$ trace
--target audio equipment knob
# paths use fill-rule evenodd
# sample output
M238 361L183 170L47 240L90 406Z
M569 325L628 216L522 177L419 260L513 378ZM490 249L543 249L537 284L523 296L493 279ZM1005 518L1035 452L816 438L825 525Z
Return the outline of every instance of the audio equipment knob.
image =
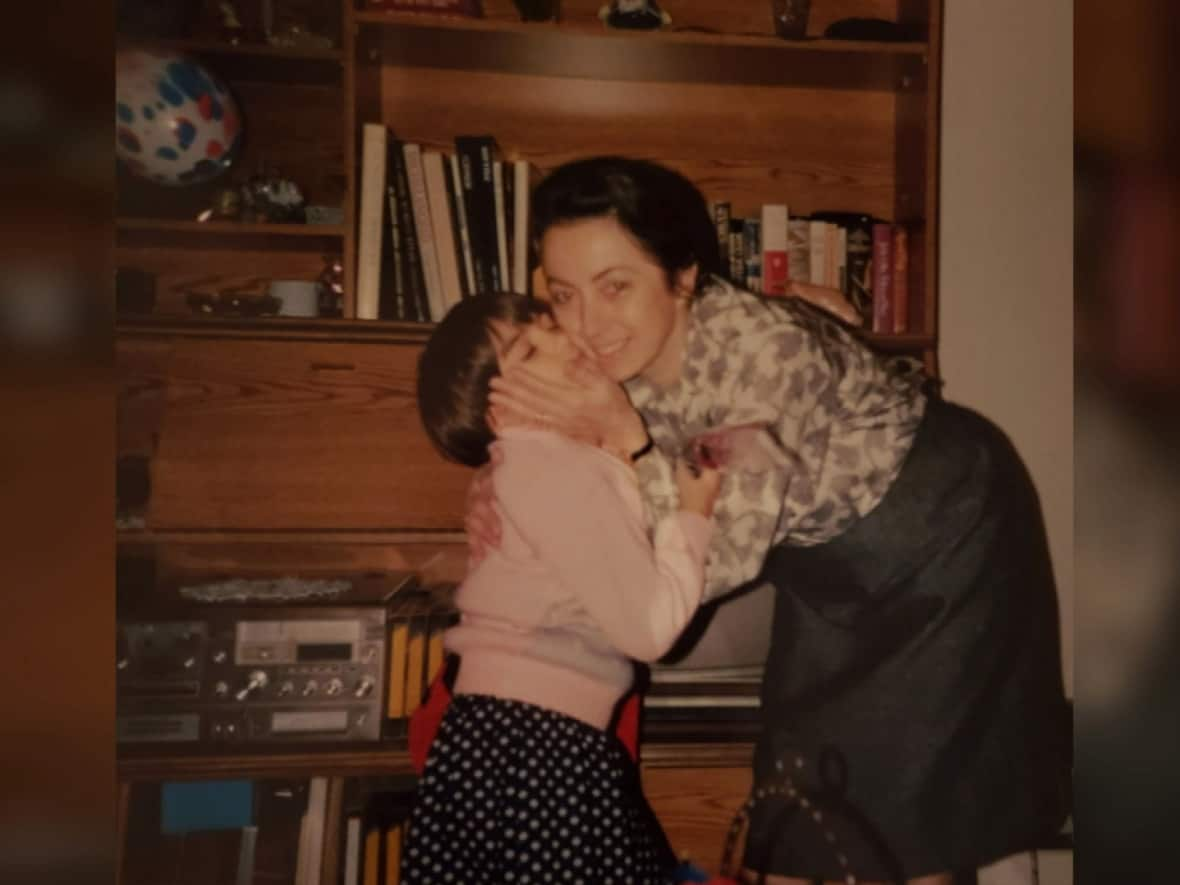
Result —
M327 684L325 691L328 696L335 696L342 693L344 686L342 681L338 678L331 678Z
M226 681L220 680L215 683L214 690L215 696L221 698L228 696L230 690L229 685Z
M285 680L280 686L278 690L278 695L281 697L286 697L292 695L294 692L294 683L290 680Z
M212 659L214 663L219 664L225 663L227 659L227 654L225 650L218 650L212 654Z
M360 679L353 692L355 697L360 698L367 697L373 690L375 682L371 676L365 675Z
M246 683L243 688L238 691L235 696L238 701L243 701L266 686L270 680L264 671L259 670L255 670L250 673Z
M124 631L120 629L116 635L117 644L116 655L116 670L125 670L129 665L129 643Z
M315 694L318 690L318 682L312 678L305 684L301 692L302 696L307 697Z

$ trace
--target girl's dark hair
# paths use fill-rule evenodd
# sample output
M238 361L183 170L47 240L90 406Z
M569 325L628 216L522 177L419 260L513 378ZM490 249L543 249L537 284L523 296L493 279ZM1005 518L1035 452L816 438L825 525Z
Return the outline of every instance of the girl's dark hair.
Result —
M535 189L532 199L532 240L535 253L540 255L540 242L550 227L563 223L604 216L613 216L666 272L669 286L674 285L677 273L697 264L697 291L705 287L709 276L722 271L716 229L702 193L682 174L650 161L616 156L599 156L567 163L554 169Z
M470 466L480 466L489 459L488 447L495 437L487 421L489 382L499 371L496 344L490 323L497 320L516 325L528 324L537 314L547 311L546 305L525 295L509 292L493 292L467 297L450 309L431 336L418 361L417 393L420 418L430 440L446 458Z

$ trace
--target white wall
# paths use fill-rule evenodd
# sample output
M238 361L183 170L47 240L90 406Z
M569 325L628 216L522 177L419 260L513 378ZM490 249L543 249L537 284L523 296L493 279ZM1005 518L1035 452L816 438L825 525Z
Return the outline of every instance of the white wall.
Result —
M1030 468L1044 509L1060 596L1067 689L1072 695L1073 569L1073 275L1072 268L1073 12L1071 0L945 0L941 158L940 295L940 361L948 398L977 409L1000 425L1012 438Z

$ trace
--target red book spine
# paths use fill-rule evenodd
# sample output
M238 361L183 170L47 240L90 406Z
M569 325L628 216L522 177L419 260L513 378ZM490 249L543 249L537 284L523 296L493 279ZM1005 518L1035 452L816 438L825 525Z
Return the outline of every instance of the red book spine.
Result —
M893 303L892 332L897 333L904 333L908 331L909 304L908 291L908 237L906 229L900 225L895 225L893 230L892 279L892 299Z
M872 264L871 271L873 312L872 331L888 333L893 332L893 306L892 293L893 271L892 250L893 244L892 225L887 223L878 223L873 225L872 234Z

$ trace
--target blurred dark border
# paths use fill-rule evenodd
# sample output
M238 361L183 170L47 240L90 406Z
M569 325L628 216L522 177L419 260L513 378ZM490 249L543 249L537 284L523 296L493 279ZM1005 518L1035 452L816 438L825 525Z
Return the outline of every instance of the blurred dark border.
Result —
M5 656L2 681L3 795L0 805L0 881L17 884L113 882L115 798L113 752L113 499L114 423L111 372L112 333L113 3L52 1L5 5L0 70L0 172L4 197L0 243L0 478L3 546L0 550L0 633Z
M1180 463L1180 283L1180 132L1176 48L1180 32L1180 4L1161 0L1087 1L1075 3L1075 372L1076 730L1076 881L1082 883L1172 883L1180 881L1180 843L1174 830L1180 811Z

